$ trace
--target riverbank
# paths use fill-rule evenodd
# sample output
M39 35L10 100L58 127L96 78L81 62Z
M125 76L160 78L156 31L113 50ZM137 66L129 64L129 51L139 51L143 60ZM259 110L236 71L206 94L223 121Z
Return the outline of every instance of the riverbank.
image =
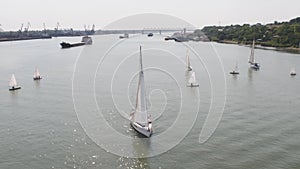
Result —
M254 47L258 49L269 50L280 51L284 52L293 53L300 53L300 48L290 47L270 47L258 45L257 45ZM239 43L236 41L227 40L223 40L221 41L216 41L217 43L232 44L244 46L249 46L249 44L243 43Z
M44 36L46 37L24 37L10 38L0 38L0 42L15 41L27 40L42 39L50 39L53 37L49 36Z

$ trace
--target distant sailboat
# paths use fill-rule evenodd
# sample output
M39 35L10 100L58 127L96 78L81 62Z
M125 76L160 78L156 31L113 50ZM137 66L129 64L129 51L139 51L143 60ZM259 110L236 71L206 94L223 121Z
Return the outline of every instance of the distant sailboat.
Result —
M39 72L38 68L36 68L33 76L33 80L38 80L42 79L42 78Z
M131 122L130 123L133 128L139 133L147 137L149 137L151 136L153 131L152 128L152 122L150 118L150 116L148 116L146 101L146 97L144 79L144 75L142 61L142 50L140 45L140 66L139 79L137 92L136 99L136 106L134 111L130 114L130 118Z
M192 71L192 69L189 58L188 51L187 51L186 55L186 59L187 71Z
M13 73L10 81L9 84L10 87L9 88L10 91L21 89L22 88L18 85L15 77Z
M195 72L192 72L190 78L188 82L187 87L199 87L199 85L196 80Z
M291 68L290 74L291 76L295 76L296 75L296 71L295 68Z
M253 40L251 51L250 57L248 62L250 63L250 67L256 70L260 69L260 64L256 62L255 61L254 54L255 40Z
M235 75L239 74L238 69L238 62L236 62L235 69L230 72L230 74Z

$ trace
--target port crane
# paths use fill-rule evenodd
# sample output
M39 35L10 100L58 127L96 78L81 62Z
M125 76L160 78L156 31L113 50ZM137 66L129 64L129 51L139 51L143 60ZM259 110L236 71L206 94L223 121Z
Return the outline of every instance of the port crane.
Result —
M25 27L24 32L28 32L31 25L30 22L28 22L26 28Z
M55 36L57 36L58 30L60 26L59 22L57 22L55 29Z
M21 36L24 25L22 22L20 29L18 31L18 36Z
M46 33L46 26L44 22L43 24L43 28L45 33Z

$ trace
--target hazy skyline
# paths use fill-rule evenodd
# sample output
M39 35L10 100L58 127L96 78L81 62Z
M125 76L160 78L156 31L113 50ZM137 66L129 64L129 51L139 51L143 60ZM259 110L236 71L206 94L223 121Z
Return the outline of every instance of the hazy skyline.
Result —
M149 1L135 0L124 1L118 0L103 1L91 0L22 0L3 0L0 7L1 14L0 17L0 28L6 30L18 30L23 22L25 27L29 21L31 25L31 29L42 29L45 22L47 29L53 29L58 21L62 28L66 28L83 29L84 25L96 25L96 29L100 29L109 24L117 20L127 16L144 13L156 13L165 14L177 17L186 21L198 28L208 25L223 25L248 23L252 24L257 23L270 23L276 21L287 21L295 17L300 16L300 0L292 0L282 1L278 0L268 1L251 0L253 1L229 0L225 1L217 0L204 1L196 0L164 0L166 1L156 0Z

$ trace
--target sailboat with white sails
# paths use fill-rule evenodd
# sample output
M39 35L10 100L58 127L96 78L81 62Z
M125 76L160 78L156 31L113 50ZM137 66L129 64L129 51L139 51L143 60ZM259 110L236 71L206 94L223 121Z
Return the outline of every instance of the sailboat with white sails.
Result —
M291 76L295 76L296 75L296 71L294 67L292 68L291 69L290 74Z
M17 82L14 74L13 73L10 81L9 84L10 87L9 88L10 91L21 89L21 88L18 84Z
M187 87L199 87L199 85L196 80L195 72L192 72L190 76L190 78L188 82Z
M33 76L33 80L38 80L42 79L42 78L37 67L36 68Z
M131 111L130 118L131 122L130 123L133 128L139 133L147 137L149 137L151 136L153 131L152 126L152 122L149 115L148 116L146 97L145 84L144 80L144 76L142 60L142 48L140 45L140 66L139 79L137 92L136 99L136 106L134 111L132 113Z
M239 74L238 67L238 62L236 62L235 69L231 71L230 70L230 74L235 75Z
M251 51L250 57L248 62L250 63L250 67L256 70L260 69L260 64L256 62L255 63L254 52L255 44L255 40L253 40Z
M192 69L191 64L189 58L188 51L187 49L186 56L186 61L187 71L192 71Z

